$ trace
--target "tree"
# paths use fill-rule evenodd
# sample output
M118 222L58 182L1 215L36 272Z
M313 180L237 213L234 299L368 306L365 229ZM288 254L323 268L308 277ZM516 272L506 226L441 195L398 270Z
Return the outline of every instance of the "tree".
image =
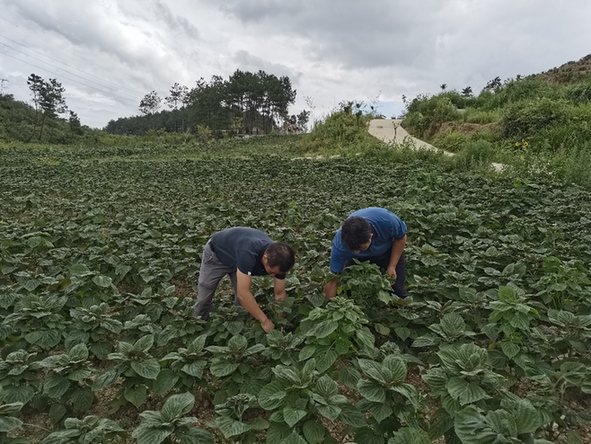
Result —
M158 111L162 100L156 91L154 90L144 96L140 103L139 108L140 112L145 115L154 114Z
M188 89L187 86L181 85L178 83L174 83L174 84L169 91L171 94L164 99L168 107L175 110L177 109L179 105L185 102L185 99L188 93Z
M472 88L469 86L468 86L463 89L462 90L461 95L465 97L472 97L473 95Z
M502 85L502 83L501 78L498 76L488 82L484 88L485 91L497 92L501 89Z
M443 93L447 88L447 84L443 83L445 84L441 84L440 87Z
M307 124L309 120L310 115L310 111L302 110L297 116L297 123L298 125L302 131L306 131L307 129Z
M83 133L80 120L76 113L70 110L69 113L69 124L70 130L72 134L80 135L84 134Z
M46 123L54 121L58 115L66 112L67 108L63 94L65 90L61 83L54 79L50 78L47 82L41 77L33 73L28 77L27 82L32 93L36 111L36 116L35 127L39 126L38 140L41 140L44 128ZM41 115L41 121L39 124L39 112Z

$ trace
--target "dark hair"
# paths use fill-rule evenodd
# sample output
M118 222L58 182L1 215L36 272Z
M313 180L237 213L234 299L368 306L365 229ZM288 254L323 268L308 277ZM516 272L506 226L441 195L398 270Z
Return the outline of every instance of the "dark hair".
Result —
M362 245L370 241L371 231L372 233L371 224L365 219L358 216L352 216L347 218L343 224L341 230L341 239L347 248L351 250L359 250Z
M286 244L279 242L275 242L268 247L265 251L267 256L268 265L273 268L278 266L283 274L288 271L295 265L295 254L292 248Z

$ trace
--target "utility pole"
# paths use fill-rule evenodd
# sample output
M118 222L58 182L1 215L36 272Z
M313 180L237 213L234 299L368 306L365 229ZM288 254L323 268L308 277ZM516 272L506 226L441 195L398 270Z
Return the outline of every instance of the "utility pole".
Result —
M0 94L3 94L4 90L4 84L9 81L6 79L1 78L0 81Z

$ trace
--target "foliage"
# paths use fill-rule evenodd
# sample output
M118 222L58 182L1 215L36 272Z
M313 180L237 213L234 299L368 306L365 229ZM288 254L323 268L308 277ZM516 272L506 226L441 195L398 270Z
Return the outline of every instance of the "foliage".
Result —
M0 204L0 404L23 404L5 415L14 426L7 436L40 441L55 432L109 441L92 431L102 423L169 442L196 434L208 441L332 443L354 438L357 443L413 443L441 437L452 443L472 432L488 436L495 432L506 440L557 439L585 422L591 382L589 365L591 304L589 191L546 177L530 178L512 170L500 175L474 173L469 164L460 171L438 154L391 150L365 141L348 146L338 157L302 158L301 136L271 136L183 144L155 132L154 139L100 135L105 144L70 147L16 144L0 148L0 185L4 191ZM287 278L288 302L275 307L271 277L254 277L253 295L278 328L267 335L234 301L231 284L223 280L209 322L192 317L201 248L214 232L233 225L255 226L297 250L297 265ZM348 213L368 205L383 206L399 214L409 227L406 250L408 299L402 301L386 292L389 283L376 267L366 263L354 265L337 298L325 302L322 289L329 276L327 272L331 238ZM193 392L199 401L186 403L172 422L162 417L166 398ZM514 423L518 411L530 412L529 403L540 415L530 425ZM52 416L80 420L52 423ZM194 432L194 425L212 433Z

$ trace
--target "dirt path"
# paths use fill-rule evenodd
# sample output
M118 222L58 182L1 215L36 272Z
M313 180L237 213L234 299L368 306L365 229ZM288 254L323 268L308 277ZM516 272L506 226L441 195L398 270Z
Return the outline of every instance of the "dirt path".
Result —
M370 121L369 128L369 133L373 136L383 141L397 144L401 144L406 141L410 143L416 150L425 149L440 152L448 156L453 156L456 154L445 151L412 136L401 126L402 120L396 119L375 119ZM491 166L495 171L499 172L504 169L504 165L499 163L492 163Z

